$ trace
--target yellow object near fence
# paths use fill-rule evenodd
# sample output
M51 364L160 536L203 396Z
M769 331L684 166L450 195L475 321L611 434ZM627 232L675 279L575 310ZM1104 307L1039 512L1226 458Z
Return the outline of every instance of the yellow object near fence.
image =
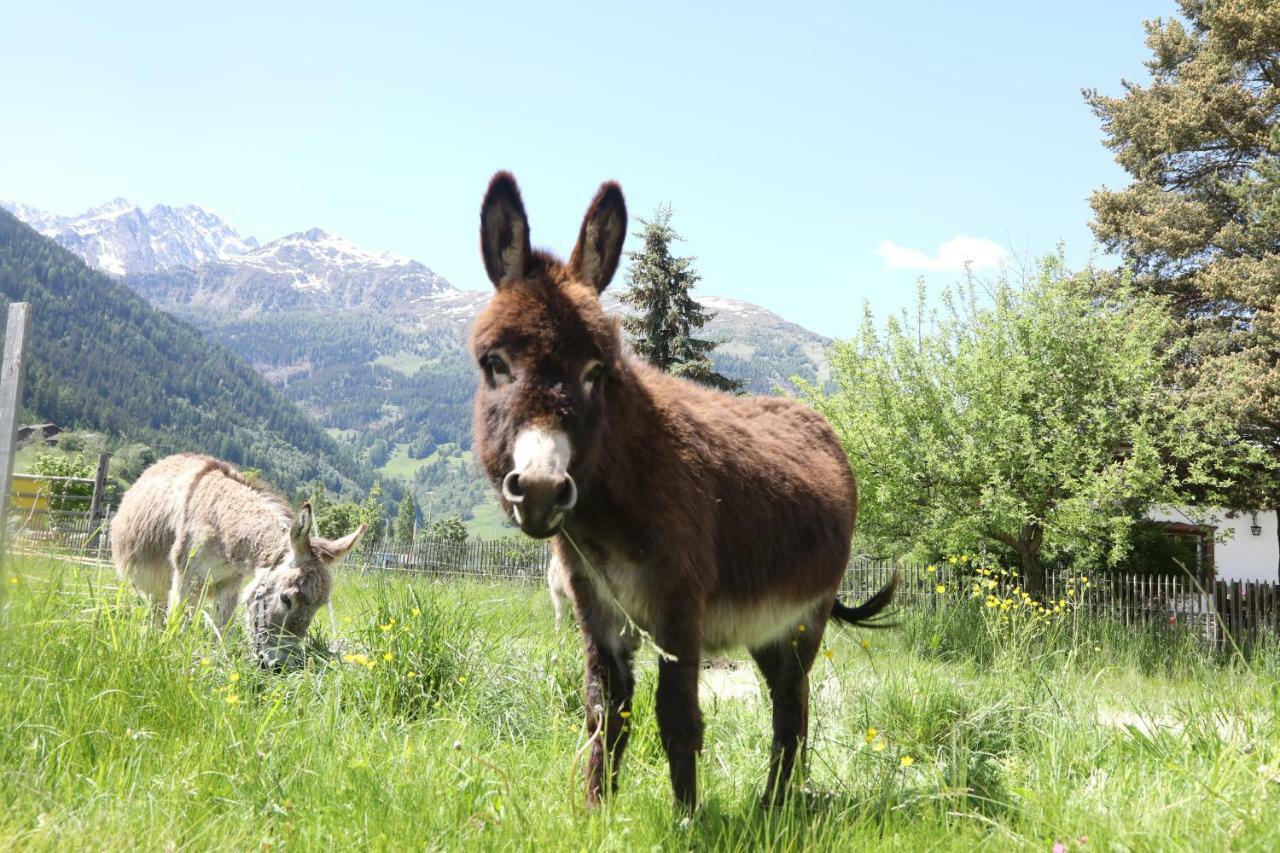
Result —
M28 514L32 512L43 515L49 511L49 493L48 484L34 478L14 477L11 483L10 492L12 497L10 505L13 511Z

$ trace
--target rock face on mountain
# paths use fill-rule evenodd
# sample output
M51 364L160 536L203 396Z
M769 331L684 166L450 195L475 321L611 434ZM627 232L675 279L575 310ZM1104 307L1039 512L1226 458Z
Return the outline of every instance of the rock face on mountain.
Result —
M62 216L14 202L0 201L0 205L44 235L50 237L97 269L116 275L154 272L177 267L195 267L208 262L231 258L257 248L254 238L242 238L235 229L215 214L199 206L172 207L159 204L147 212L123 198L118 198L74 216Z
M465 453L470 441L470 402L477 373L467 348L467 331L491 293L459 290L419 261L364 249L320 229L297 232L261 245L202 208L157 206L147 213L120 199L77 217L61 217L18 204L5 204L14 214L103 270L124 276L123 282L154 305L189 321L242 357L342 441L380 467L393 460L383 473L406 479L438 509L446 507L465 513L489 492L453 452ZM825 350L830 341L749 302L711 296L701 299L715 315L702 334L721 343L712 356L718 372L745 380L749 392L766 395L790 388L793 375L821 384L827 377ZM621 312L620 284L604 294L605 310Z
M450 283L419 262L390 254L367 251L318 228L291 234L244 253L181 270L166 270L127 277L130 284L144 296L162 307L211 307L243 318L265 311L296 310L354 310L408 317L434 313L434 299L458 293Z

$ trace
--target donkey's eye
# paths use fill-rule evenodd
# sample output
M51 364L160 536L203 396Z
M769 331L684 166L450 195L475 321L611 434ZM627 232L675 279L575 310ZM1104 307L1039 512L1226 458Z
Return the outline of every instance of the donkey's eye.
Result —
M491 352L486 355L482 361L482 365L490 381L497 386L502 386L508 384L512 381L512 376L510 366L502 356L495 352Z
M590 364L584 372L582 381L586 391L590 392L595 386L604 376L604 366L600 361L595 361Z
M286 609L292 608L293 602L293 596L284 592L280 597L280 600Z

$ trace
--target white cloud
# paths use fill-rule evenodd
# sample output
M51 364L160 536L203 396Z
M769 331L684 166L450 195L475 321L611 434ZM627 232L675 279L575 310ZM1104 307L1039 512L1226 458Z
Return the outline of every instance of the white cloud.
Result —
M995 267L1007 258L1008 253L1002 246L988 239L964 236L956 236L940 245L933 256L919 250L908 248L887 240L881 242L877 251L888 269L921 269L935 271L962 271L966 263L971 263L972 269L977 270Z

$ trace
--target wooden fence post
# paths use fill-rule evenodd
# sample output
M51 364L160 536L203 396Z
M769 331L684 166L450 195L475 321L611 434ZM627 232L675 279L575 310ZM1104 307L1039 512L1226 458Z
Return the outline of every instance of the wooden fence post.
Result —
M7 559L6 541L8 522L8 508L15 454L19 414L21 408L26 358L27 341L31 324L30 303L13 303L9 306L2 366L0 366L0 565Z
M105 483L110 455L106 453L99 453L94 479L89 516L91 528L89 540L86 545L91 548L96 547L101 537L101 523L103 516L103 510Z

